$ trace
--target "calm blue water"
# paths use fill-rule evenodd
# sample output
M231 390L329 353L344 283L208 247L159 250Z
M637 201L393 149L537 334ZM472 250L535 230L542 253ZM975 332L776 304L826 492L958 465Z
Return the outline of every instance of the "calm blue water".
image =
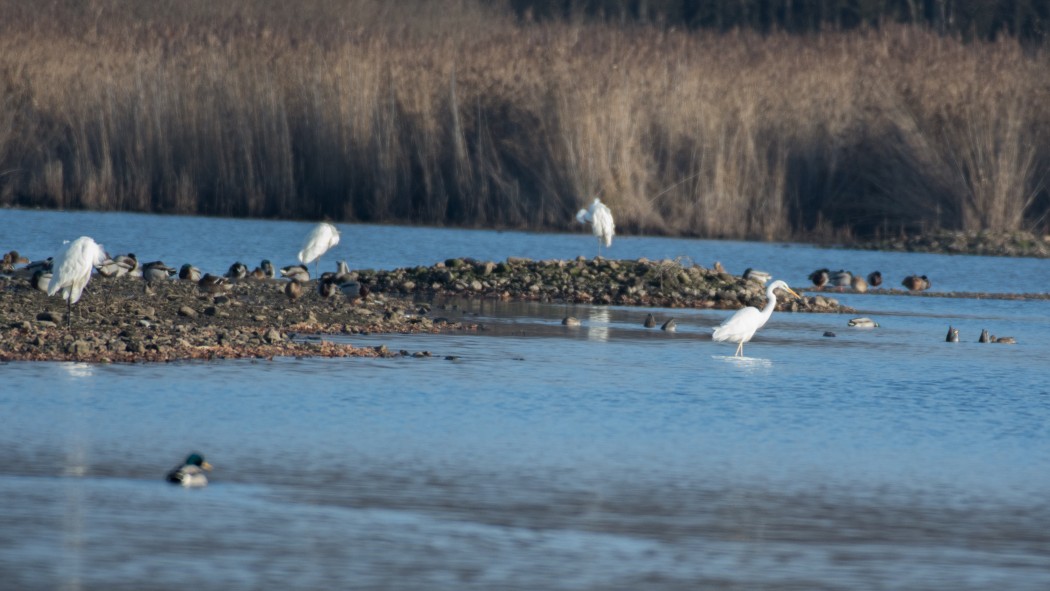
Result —
M828 589L1050 589L1050 370L1050 302L917 298L845 294L838 298L881 323L877 330L850 329L843 315L776 314L737 360L732 345L711 342L710 332L729 312L457 301L437 302L433 314L479 322L480 330L463 334L353 337L348 342L432 353L430 358L244 361L153 365L2 364L0 457L0 588L25 589ZM132 215L0 210L0 249L17 248L34 259L53 254L62 240L88 233L115 252L222 271L235 259L291 264L310 224ZM942 289L1044 292L1050 261L857 252L798 246L618 237L611 257L689 258L707 266L718 259L730 269L763 268L800 286L817 266L881 270L888 276L925 273ZM561 258L594 254L591 236L342 225L343 241L324 263L344 257L355 268L428 264L451 256ZM162 475L191 449L203 450L216 468L206 490L186 490L164 484ZM981 328L1018 338L1015 346L976 344ZM649 311L678 323L675 334L641 327ZM959 327L964 343L943 342L949 324ZM559 324L570 313L583 321L578 328Z

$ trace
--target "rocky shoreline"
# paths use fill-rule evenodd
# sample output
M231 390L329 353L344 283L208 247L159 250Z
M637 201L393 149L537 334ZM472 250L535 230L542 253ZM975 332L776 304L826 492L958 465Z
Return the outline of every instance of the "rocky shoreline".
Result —
M71 326L66 326L66 302L31 287L29 278L16 273L0 278L0 361L31 360L109 362L151 362L196 359L267 358L278 356L369 357L399 355L384 348L358 348L309 335L437 332L477 328L432 316L429 301L442 296L528 300L612 305L732 309L766 303L763 285L727 273L675 261L583 259L540 261L513 258L497 263L454 258L433 266L387 271L361 270L351 274L369 293L352 299L338 293L326 299L318 293L315 280L305 285L303 296L291 301L284 293L285 280L247 280L231 283L223 294L202 293L195 283L175 280L157 282L148 287L140 277L92 278L80 302L74 306ZM788 312L853 312L825 294L778 302L778 309Z
M1041 236L1028 232L993 232L987 231L971 232L940 230L917 235L881 239L863 240L838 245L847 249L970 255L1014 257L1050 258L1050 235Z

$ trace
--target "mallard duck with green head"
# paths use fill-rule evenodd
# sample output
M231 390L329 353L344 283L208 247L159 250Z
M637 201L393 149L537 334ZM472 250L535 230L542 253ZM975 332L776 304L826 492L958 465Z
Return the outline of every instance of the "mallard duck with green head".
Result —
M195 452L190 454L186 459L183 465L178 466L171 470L167 475L166 480L171 483L180 484L185 487L203 487L207 485L208 481L205 471L211 471L212 465L207 462L201 454Z

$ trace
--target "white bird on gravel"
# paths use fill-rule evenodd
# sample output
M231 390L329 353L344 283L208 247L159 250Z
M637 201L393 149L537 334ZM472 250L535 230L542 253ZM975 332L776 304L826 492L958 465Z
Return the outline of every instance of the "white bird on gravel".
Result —
M311 262L317 260L319 266L319 258L330 249L339 243L340 237L338 229L332 224L325 222L321 222L311 231L303 245L302 249L298 254L298 259L303 265L307 265ZM318 271L315 265L315 273Z
M600 257L602 244L606 247L611 247L612 240L615 234L615 225L611 210L596 197L590 207L586 209L581 209L576 213L576 220L582 224L591 223L593 235L597 238L599 243L598 254Z
M61 297L67 301L67 327L71 322L71 306L79 300L83 291L90 279L93 268L102 264L105 259L104 249L90 237L83 236L70 243L68 247L53 260L53 274L47 288L47 293L49 297L61 290Z

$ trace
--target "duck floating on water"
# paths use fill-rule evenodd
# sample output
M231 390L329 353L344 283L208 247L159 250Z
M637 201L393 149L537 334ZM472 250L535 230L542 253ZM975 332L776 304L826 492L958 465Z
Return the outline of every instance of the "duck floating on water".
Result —
M959 330L951 326L949 326L948 332L946 338L946 342L959 342L960 338L959 337Z
M882 276L881 272L876 270L869 274L867 280L868 284L872 287L879 287L882 283Z
M848 321L848 326L858 328L875 328L880 327L878 323L871 319L866 317L862 317L858 318L855 318Z
M167 474L166 479L169 483L180 484L184 487L191 488L203 487L207 485L208 481L205 471L210 471L213 467L204 458L201 454L194 452L187 457L183 465L177 466Z

